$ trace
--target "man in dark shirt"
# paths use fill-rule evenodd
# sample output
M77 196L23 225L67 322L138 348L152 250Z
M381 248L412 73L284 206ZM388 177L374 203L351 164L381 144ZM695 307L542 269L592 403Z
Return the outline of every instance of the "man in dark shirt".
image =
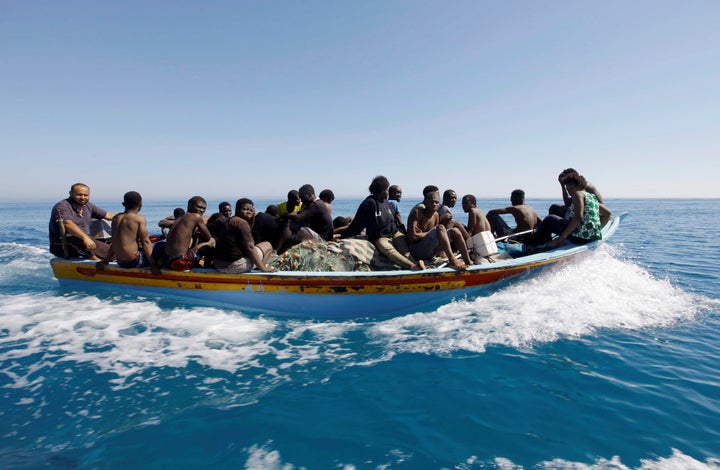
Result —
M263 272L272 272L276 270L265 264L272 252L272 248L269 242L262 242L255 244L252 234L252 228L255 218L255 210L253 202L246 198L241 198L236 203L235 215L229 218L227 222L223 224L216 248L215 266L220 272L235 274L245 273L256 267Z
M333 237L333 226L331 213L326 204L315 195L315 191L312 185L306 184L299 188L300 197L303 205L299 213L289 213L287 216L291 223L290 228L296 238L300 240L309 239L331 241Z

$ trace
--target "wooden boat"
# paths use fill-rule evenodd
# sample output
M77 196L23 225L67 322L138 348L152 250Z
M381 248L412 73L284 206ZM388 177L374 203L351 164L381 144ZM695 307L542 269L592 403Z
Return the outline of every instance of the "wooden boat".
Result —
M179 297L206 305L235 307L242 310L276 315L313 318L335 318L368 317L402 313L437 307L454 299L476 296L495 289L507 280L575 257L595 248L613 235L626 213L612 218L604 228L602 240L583 245L568 244L551 250L474 266L462 271L446 267L414 271L405 270L362 272L287 272L264 273L252 271L244 274L224 274L212 269L196 269L185 272L165 270L159 275L152 274L148 268L122 269L112 263L98 271L95 261L57 258L51 260L52 269L61 286L72 289L85 290L92 286L135 291L142 294Z

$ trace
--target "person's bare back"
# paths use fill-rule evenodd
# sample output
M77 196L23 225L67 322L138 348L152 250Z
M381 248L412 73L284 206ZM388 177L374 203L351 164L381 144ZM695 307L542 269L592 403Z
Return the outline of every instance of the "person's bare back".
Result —
M468 210L468 232L470 236L472 236L482 232L491 230L490 225L483 211L477 207L473 207Z
M146 239L149 241L145 217L140 215L135 212L125 212L117 214L113 219L112 224L112 249L118 261L123 262L129 262L136 258L140 244Z
M522 205L516 205L507 207L505 211L514 217L516 224L516 232L520 232L530 230L540 223L541 219L533 207L524 204Z

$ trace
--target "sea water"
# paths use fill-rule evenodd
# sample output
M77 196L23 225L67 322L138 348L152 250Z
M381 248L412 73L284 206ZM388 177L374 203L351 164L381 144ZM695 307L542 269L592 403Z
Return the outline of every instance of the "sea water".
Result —
M630 213L610 242L583 257L547 269L479 298L460 298L441 307L400 316L339 321L292 320L135 295L118 287L115 292L61 290L48 263L47 225L52 203L0 203L0 468L22 468L469 469L569 468L607 469L644 468L720 468L720 249L720 200L617 200L606 201L613 211ZM143 210L151 230L182 201L146 202ZM334 201L334 215L351 215L360 200ZM480 200L478 206L486 210L507 205L506 200ZM542 215L552 201L530 200ZM121 211L119 203L100 202L109 211ZM270 201L255 201L259 211ZM405 211L416 201L403 201Z

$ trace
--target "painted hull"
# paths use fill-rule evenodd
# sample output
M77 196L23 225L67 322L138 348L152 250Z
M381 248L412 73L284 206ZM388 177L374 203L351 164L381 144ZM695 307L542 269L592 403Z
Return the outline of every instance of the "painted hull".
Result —
M98 271L95 261L54 259L50 263L62 287L83 290L94 285L135 290L150 295L169 296L195 300L203 304L229 306L250 311L286 316L324 318L365 317L394 314L438 306L455 298L478 295L484 291L494 289L504 281L577 256L594 248L609 238L619 226L623 214L612 219L604 229L602 241L580 246L571 245L523 257L474 266L462 271L445 268L411 271L344 272L337 273L319 272L295 272L223 274L211 269L198 269L186 272L165 270L159 275L153 275L148 268L124 269L111 264Z

